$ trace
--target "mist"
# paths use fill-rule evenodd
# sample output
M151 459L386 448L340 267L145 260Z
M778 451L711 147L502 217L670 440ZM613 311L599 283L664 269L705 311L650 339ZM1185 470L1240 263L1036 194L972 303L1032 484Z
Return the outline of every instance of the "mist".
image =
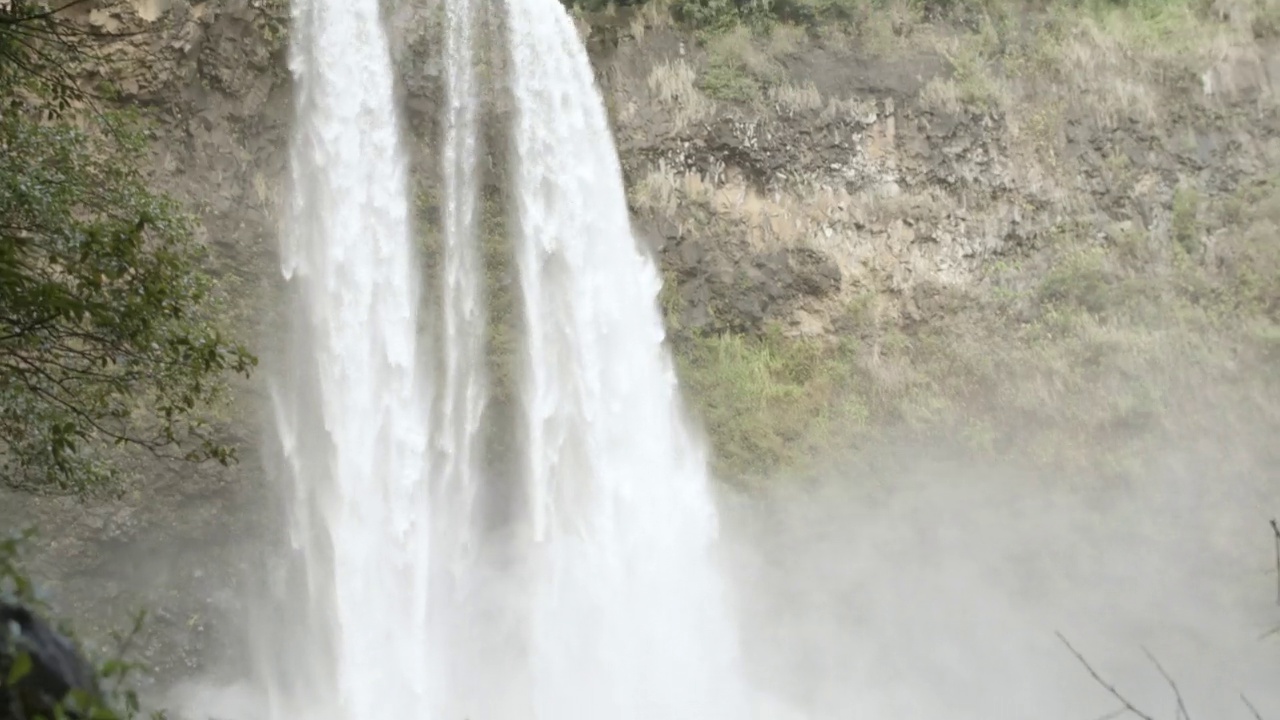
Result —
M1060 632L1100 677L1155 720L1179 718L1174 692L1150 658L1157 660L1176 684L1191 718L1253 718L1243 694L1264 718L1280 715L1280 634L1262 637L1280 624L1272 514L1276 478L1252 462L1215 474L1216 461L1186 448L1169 448L1140 479L1056 476L950 457L930 447L867 456L853 453L814 476L777 478L762 487L721 491L722 538L758 720L844 719L1090 719L1125 716L1118 702L1058 637ZM173 689L161 701L184 718L261 718L261 699L225 670ZM468 683L500 697L520 694L508 685L520 634L507 617L522 601L513 584L494 574L488 596L509 592L492 614L485 650L493 671ZM1242 445L1234 453L1258 456ZM515 717L519 701L505 703Z
M1058 638L1060 632L1098 674L1139 709L1155 718L1177 718L1175 694L1143 648L1170 674L1193 718L1253 717L1242 694L1266 717L1280 713L1280 636L1261 637L1280 622L1273 537L1266 498L1274 496L1274 475L1212 477L1199 471L1194 460L1171 452L1158 463L1159 471L1131 482L1039 475L916 454L877 466L830 470L815 480L778 482L763 492L735 495L725 504L753 681L781 718L1100 718L1123 708Z

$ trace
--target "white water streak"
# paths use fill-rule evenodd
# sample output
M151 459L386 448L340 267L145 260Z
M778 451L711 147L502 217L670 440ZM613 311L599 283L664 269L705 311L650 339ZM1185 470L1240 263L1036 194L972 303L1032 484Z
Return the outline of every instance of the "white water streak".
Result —
M426 487L428 423L416 333L419 298L409 220L407 163L400 139L389 49L377 0L294 0L291 63L297 87L295 130L291 151L292 192L282 242L282 270L294 293L298 332L275 404L286 474L293 485L294 540L306 560L308 597L298 605L304 627L285 661L319 667L305 676L288 707L307 716L345 720L420 716L429 699L428 574L421 570L430 549Z
M440 474L432 503L438 540L432 570L438 579L432 610L437 623L437 651L440 657L439 694L446 699L444 715L461 717L473 715L485 689L479 679L486 673L476 652L483 643L478 577L483 538L479 536L477 498L483 481L479 450L481 424L488 395L485 352L486 315L483 296L484 278L477 234L479 97L476 82L475 32L476 9L472 0L445 0L443 144L442 158L444 241L442 279L442 335L443 373L436 426Z
M469 518L472 513L479 473L476 443L487 395L484 350L486 318L482 294L484 280L476 229L478 188L477 184L478 106L474 45L475 11L471 0L445 0L446 28L444 63L446 68L446 109L444 147L442 158L445 192L444 215L445 238L444 259L444 391L440 430L443 438L444 462L442 470L444 496L452 500L447 512Z
M747 718L733 621L713 552L718 530L708 479L706 450L684 420L657 302L660 280L655 266L639 249L632 235L618 159L589 61L570 19L558 0L507 0L512 86L517 108L514 136L520 231L517 247L528 334L524 386L536 559L529 665L537 720L707 720Z

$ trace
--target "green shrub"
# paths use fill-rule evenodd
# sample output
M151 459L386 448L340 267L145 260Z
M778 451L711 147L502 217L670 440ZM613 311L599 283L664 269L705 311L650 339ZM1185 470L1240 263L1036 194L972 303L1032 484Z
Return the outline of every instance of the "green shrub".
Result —
M839 349L802 338L786 338L775 330L757 338L735 333L690 336L678 342L676 355L682 382L711 438L721 475L737 480L761 478L780 468L796 467L822 450L837 434L864 426L867 419L865 404L855 390L853 366Z
M732 102L747 102L762 96L764 88L782 81L785 76L784 69L770 54L759 47L754 33L745 26L739 25L729 30L708 36L705 44L708 55L708 66L698 81L699 88L709 97Z
M753 16L768 16L770 8L770 0L675 0L672 4L672 14L679 21L696 29L721 30L726 29Z
M761 84L748 74L739 66L731 64L713 64L700 76L698 86L707 96L715 99L736 102L746 102L761 95Z
M1201 248L1200 229L1198 218L1199 193L1193 188L1183 186L1177 189L1174 194L1171 222L1171 232L1174 240L1179 248L1189 255L1196 255Z

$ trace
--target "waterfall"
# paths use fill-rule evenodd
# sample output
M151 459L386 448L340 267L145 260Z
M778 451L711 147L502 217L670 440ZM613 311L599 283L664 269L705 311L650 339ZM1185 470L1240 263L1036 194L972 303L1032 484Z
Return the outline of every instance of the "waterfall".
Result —
M429 700L431 668L426 559L430 551L428 478L428 408L417 337L419 294L409 218L407 161L401 141L389 48L377 0L293 0L290 63L296 86L296 118L290 154L291 185L282 237L282 271L293 297L295 329L286 365L278 369L273 398L282 474L288 488L292 541L304 569L286 609L288 646L274 650L274 662L289 671L275 671L271 712L274 717L317 717L339 720L418 716Z
M475 52L476 0L446 0L441 160L443 233L438 368L427 368L418 338L419 289L409 216L408 165L401 142L388 42L376 0L294 0L291 68L298 86L288 214L282 234L282 269L292 294L295 332L272 395L280 472L286 481L295 573L264 639L269 718L476 720L737 720L748 716L733 619L714 554L718 530L704 444L685 419L657 305L660 276L631 233L618 159L585 50L559 0L507 0L508 61L514 106L512 188L519 228L512 237L525 314L519 476L528 490L510 507L526 510L529 532L487 532L476 497L509 479L485 477L480 439L488 400L484 282L477 218L479 97Z
M489 678L491 662L482 653L489 644L487 610L495 600L489 587L481 581L485 550L477 504L482 468L478 453L482 418L487 400L486 359L484 355L486 320L483 293L484 278L477 228L477 161L479 96L476 81L474 30L477 18L473 0L444 0L444 97L441 160L443 238L441 355L443 359L437 410L438 477L434 479L433 512L437 541L431 574L438 579L432 600L440 671L436 680L445 718L487 716L482 678Z
M448 515L470 520L476 492L478 468L475 444L486 399L485 359L483 355L486 318L482 300L483 279L476 228L477 174L476 161L478 126L473 42L474 10L471 0L445 0L446 25L444 62L446 70L445 127L442 157L442 174L445 190L444 204L443 339L444 369L439 426L441 437L441 499L447 506ZM464 529L459 550L465 553L473 544L465 536L468 529Z
M519 223L517 249L527 329L523 395L528 451L525 467L532 497L534 585L530 615L530 671L535 715L539 720L698 720L747 717L733 618L713 555L718 529L703 442L685 421L657 301L661 277L632 234L619 161L586 51L559 0L506 0L511 84L517 114L513 129L514 187Z

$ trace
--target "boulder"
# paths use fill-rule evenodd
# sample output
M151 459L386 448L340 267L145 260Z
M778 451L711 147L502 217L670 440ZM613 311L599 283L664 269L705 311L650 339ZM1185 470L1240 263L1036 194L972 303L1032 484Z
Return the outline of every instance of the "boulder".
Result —
M31 720L38 717L54 718L53 708L73 690L83 690L93 697L100 697L94 668L80 653L73 643L32 611L24 606L0 600L0 720ZM14 673L16 663L29 663L27 669ZM11 685L9 679L14 675L18 675Z

